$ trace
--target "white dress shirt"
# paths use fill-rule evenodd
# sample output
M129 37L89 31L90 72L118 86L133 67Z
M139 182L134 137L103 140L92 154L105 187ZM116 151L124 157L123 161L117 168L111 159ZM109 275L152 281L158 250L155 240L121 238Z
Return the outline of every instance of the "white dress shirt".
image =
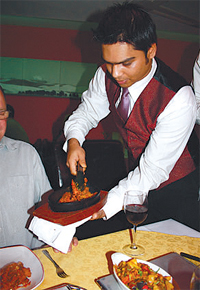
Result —
M0 247L15 245L19 244L24 245L30 248L41 246L42 243L32 236L34 235L25 227L30 216L28 210L41 200L41 195L51 189L51 187L47 177L42 163L38 153L37 152L34 147L29 144L22 141L14 140L4 136L0 142Z
M139 166L129 173L127 177L119 182L119 184L109 191L107 203L103 208L108 219L122 209L124 193L130 189L143 191L147 193L151 190L158 188L160 184L168 179L170 173L179 157L182 153L186 145L194 126L196 118L196 104L195 97L190 86L184 86L175 95L158 118L155 130L151 134L150 140L145 150L140 159ZM67 141L71 138L75 138L82 144L90 129L96 127L101 119L105 118L109 113L109 103L106 92L105 85L105 74L101 67L99 68L90 83L89 88L82 96L82 101L78 108L70 117L66 122L64 128L64 132L66 139L63 149L67 151ZM153 59L151 71L146 77L129 87L129 91L131 95L130 110L131 111L136 100L152 78L155 72L157 65Z

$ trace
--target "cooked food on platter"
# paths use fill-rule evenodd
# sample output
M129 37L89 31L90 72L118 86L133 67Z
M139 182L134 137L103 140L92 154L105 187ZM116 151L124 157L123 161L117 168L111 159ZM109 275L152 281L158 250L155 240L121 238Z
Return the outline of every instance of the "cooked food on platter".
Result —
M89 207L99 202L100 200L100 191L96 190L94 190L88 185L88 181L87 178L84 178L84 183L82 188L80 189L77 183L72 179L71 183L71 187L63 188L62 188L51 193L49 197L49 205L52 211L59 212L65 212L76 211L84 209Z
M0 288L3 289L10 289L14 290L17 289L21 287L26 287L31 284L29 277L31 277L31 272L30 268L25 268L22 262L18 261L20 262L13 262L6 265L0 269Z
M63 195L59 201L59 203L63 203L70 202L79 201L83 199L89 198L97 194L97 192L91 193L88 185L87 184L87 178L84 178L84 185L82 190L79 189L78 186L72 178L71 184L72 190L73 191L66 191Z
M163 290L170 290L174 289L174 287L170 281L172 277L168 276L164 276L156 271L153 270L150 266L145 263L139 262L134 258L132 258L127 261L121 261L118 265L114 265L114 268L118 277L128 288L129 289L144 289Z

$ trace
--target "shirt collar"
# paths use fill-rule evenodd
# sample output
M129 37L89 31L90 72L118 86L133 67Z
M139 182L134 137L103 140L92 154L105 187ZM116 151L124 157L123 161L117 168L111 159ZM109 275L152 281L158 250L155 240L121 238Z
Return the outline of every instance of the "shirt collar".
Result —
M17 149L17 142L13 139L7 138L9 137L4 136L0 141L0 149L6 149L10 151Z

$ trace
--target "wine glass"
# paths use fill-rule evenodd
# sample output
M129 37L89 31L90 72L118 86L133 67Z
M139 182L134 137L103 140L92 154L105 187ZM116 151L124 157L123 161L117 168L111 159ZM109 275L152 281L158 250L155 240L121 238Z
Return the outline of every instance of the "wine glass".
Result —
M192 276L190 286L190 290L199 290L200 288L200 265L198 265L195 269Z
M140 224L147 218L148 212L148 198L146 193L138 191L132 190L125 192L124 201L124 210L126 217L129 222L133 224L133 239L132 243L124 246L123 249L126 254L132 256L138 256L144 254L145 250L142 246L136 244L136 227Z

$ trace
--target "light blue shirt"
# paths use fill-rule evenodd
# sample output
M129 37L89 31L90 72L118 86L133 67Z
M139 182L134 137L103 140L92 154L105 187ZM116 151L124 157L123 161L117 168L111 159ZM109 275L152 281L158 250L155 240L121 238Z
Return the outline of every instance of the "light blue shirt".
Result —
M38 247L42 243L38 241L26 227L27 222L30 217L28 210L41 200L41 195L51 189L51 187L39 155L33 146L25 142L11 139L4 136L0 142L0 247L21 244L31 248Z

